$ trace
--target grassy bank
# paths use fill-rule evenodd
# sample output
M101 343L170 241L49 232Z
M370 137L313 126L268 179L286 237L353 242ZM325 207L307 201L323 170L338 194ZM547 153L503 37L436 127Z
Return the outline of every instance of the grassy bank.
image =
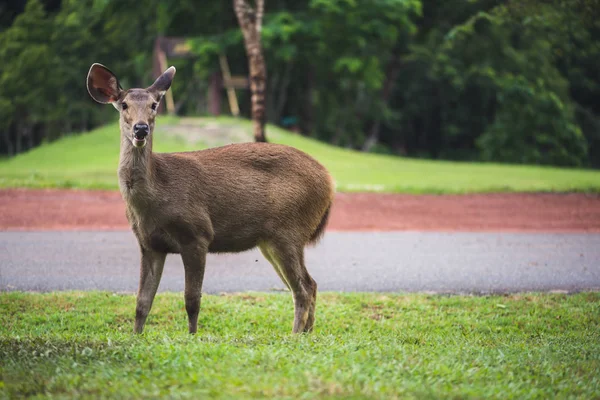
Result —
M43 294L19 293L0 293L0 397L43 396L71 397L75 396L144 398L327 398L332 396L383 398L563 398L570 397L597 398L600 394L600 293L560 294L529 294L487 297L324 293L319 299L316 330L312 335L291 336L292 302L288 294L255 294L207 296L203 299L199 334L193 337L185 333L186 323L182 294L159 294L143 336L131 335L135 300L132 295L72 292Z
M526 191L581 191L600 192L600 171L477 163L451 162L421 160L375 154L368 154L335 147L270 126L267 134L271 141L296 147L314 156L327 166L335 178L340 191L369 191L411 193L452 193ZM53 143L45 145L11 159L0 160L0 187L63 187L105 189L117 189L116 171L119 153L119 135L117 123L113 123L86 134L67 137ZM223 140L202 140L210 135L205 127L211 125L210 137L217 135L219 126L223 127L223 132L235 132L235 138L246 137L250 140L251 125L246 121L229 118L183 119L163 118L158 121L155 143L155 151L190 151L228 142L225 133Z

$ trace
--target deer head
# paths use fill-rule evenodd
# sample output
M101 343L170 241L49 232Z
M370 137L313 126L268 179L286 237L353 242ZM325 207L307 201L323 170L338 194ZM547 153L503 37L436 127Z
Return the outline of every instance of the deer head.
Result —
M154 122L159 103L170 86L176 71L175 67L171 66L149 87L145 89L135 89L123 90L115 74L103 65L96 63L91 66L87 78L87 88L90 95L95 101L104 104L111 104L120 112L120 125L121 135L136 148L144 148L152 134L154 127Z

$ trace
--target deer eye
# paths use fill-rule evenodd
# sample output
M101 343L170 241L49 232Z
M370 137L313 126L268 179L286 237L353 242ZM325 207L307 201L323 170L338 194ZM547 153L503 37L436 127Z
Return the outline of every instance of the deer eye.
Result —
M158 103L153 103L151 106L152 110L155 111L158 105Z
M123 102L121 105L123 111L124 110L128 109L128 105L127 104Z

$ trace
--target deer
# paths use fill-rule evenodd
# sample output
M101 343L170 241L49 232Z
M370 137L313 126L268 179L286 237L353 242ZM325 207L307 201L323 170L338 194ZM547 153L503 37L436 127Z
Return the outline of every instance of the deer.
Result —
M87 77L87 90L92 99L101 104L112 104L119 113L120 137L120 157L117 171L119 188L126 207L126 215L139 247L141 255L139 286L136 297L134 333L142 334L160 282L167 254L179 254L183 262L185 280L184 297L190 335L197 332L207 253L243 252L257 247L292 294L294 305L293 333L311 332L314 328L317 285L305 267L304 250L307 245L316 245L325 233L334 196L334 182L326 168L311 156L293 147L270 143L240 143L191 152L159 153L152 151L155 121L161 100L170 87L176 72L172 65L147 88L123 89L114 73L102 64L95 63L90 67Z

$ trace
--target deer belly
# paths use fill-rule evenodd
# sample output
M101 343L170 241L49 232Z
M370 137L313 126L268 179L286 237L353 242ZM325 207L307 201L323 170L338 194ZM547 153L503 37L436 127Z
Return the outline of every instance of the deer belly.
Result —
M253 235L226 235L228 237L216 235L215 236L209 246L209 252L214 253L237 252L245 251L256 247L259 241L257 237Z

